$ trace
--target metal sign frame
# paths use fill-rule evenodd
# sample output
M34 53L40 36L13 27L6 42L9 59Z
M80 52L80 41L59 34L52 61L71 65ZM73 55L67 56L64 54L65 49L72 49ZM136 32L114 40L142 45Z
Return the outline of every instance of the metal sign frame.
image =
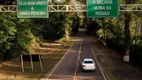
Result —
M86 12L86 5L48 5L48 12ZM130 12L136 11L134 12L141 11L142 11L142 4L119 4L119 11L124 12L128 11L127 12L129 11ZM16 7L16 5L0 5L0 12L17 12Z
M21 55L20 57L20 61L22 69L22 72L24 72L24 62L27 61L31 63L31 67L32 71L34 71L33 66L34 66L33 63L34 62L39 62L40 63L41 71L43 71L42 61L41 56L42 55L39 55L35 54L37 55L32 54L34 55L30 54L28 55ZM34 57L32 56L38 56L38 61L37 60L35 61L33 59ZM24 57L25 57L25 58L24 59ZM27 57L27 58L26 59L26 57Z

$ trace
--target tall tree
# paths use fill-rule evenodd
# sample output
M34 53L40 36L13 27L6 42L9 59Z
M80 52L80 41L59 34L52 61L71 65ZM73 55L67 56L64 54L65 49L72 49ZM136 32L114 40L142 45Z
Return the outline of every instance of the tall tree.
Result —
M130 21L131 17L131 14L126 12L125 15L125 47L124 60L125 61L129 62L130 61L129 56L130 46L131 44L130 39L131 41L130 30L130 23L131 19Z
M130 25L132 13L128 12L125 13L125 18L124 22L125 26L125 51L123 59L124 61L129 62L130 60L129 55L131 42L130 28ZM125 0L125 3L128 4L133 4L139 1L137 0Z

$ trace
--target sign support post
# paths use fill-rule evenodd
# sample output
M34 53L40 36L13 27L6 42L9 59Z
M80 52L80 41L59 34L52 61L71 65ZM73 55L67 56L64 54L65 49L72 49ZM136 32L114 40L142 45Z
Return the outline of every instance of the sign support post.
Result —
M21 60L22 72L24 72L24 68L23 61L23 56L21 54L21 59L19 60Z
M42 71L43 71L43 68L41 59L41 55L39 55L40 66Z
M33 72L33 66L32 55L30 54L31 66Z

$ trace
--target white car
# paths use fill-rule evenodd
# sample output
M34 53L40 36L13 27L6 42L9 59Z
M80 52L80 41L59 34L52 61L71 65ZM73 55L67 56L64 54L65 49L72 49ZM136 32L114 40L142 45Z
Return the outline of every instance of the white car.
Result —
M84 59L82 62L82 70L84 71L88 70L95 71L96 67L95 62L94 63L93 59L91 59L87 58L89 59Z

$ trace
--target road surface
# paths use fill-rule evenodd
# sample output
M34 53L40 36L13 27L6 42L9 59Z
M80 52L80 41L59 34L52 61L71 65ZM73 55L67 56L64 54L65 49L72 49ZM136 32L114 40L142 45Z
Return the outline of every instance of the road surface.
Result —
M99 67L95 57L93 50L91 48L89 41L89 36L86 35L88 34L86 34L84 29L80 29L78 34L74 42L70 48L66 53L65 55L60 61L57 65L48 75L45 79L46 80L106 80L105 75L104 77L102 70L101 72L100 65ZM83 58L92 58L96 63L96 71L92 72L93 71L82 72L81 67L81 60L85 59Z

